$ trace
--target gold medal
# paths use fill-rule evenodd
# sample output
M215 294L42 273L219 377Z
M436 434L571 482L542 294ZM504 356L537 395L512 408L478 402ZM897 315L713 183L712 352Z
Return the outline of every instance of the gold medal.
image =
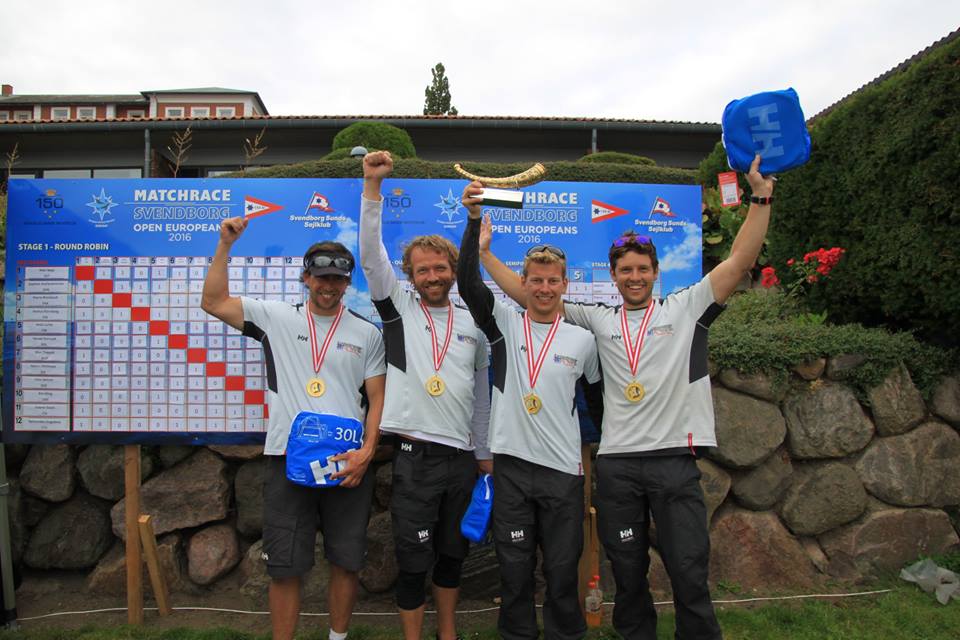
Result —
M524 406L528 414L535 415L542 409L542 402L538 395L534 393L530 393L523 397Z
M645 389L639 382L633 381L626 386L624 390L624 394L627 400L634 403L640 402L645 397Z
M443 394L445 390L445 384L441 378L437 375L433 375L425 382L425 387L428 394L433 397L437 397Z
M325 392L325 384L323 380L317 377L318 378L312 378L307 382L306 387L307 394L312 397L317 398L321 397Z

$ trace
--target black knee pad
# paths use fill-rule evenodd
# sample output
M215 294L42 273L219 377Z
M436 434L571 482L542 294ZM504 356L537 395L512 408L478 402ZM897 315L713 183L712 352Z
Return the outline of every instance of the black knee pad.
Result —
M463 560L440 554L433 568L432 577L433 584L442 588L459 588L460 582Z
M413 610L418 608L425 603L425 584L426 572L410 572L400 571L396 584L396 595L397 605L400 609L407 610Z

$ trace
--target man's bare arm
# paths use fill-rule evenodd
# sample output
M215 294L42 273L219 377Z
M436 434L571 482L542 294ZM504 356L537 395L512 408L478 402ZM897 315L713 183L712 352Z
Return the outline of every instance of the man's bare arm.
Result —
M229 295L227 259L232 245L244 231L248 221L242 217L234 217L221 221L220 237L211 263L207 272L202 293L201 308L206 312L221 320L235 329L242 330L244 323L242 303L239 297L233 297Z
M715 301L722 305L736 288L744 274L752 268L762 248L769 224L771 208L770 204L758 204L752 203L749 208L746 220L741 227L733 243L730 256L711 271L709 277ZM773 194L774 181L772 177L763 177L759 172L760 156L756 155L747 177L754 196L769 197Z

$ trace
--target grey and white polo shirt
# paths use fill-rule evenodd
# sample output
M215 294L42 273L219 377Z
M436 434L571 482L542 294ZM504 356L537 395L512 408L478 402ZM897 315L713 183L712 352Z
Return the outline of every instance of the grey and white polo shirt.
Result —
M291 423L298 412L306 410L354 418L363 422L365 416L361 406L361 390L365 380L385 373L383 341L380 332L374 324L345 308L318 374L314 370L308 323L310 317L315 324L317 339L322 343L334 320L333 316L308 315L305 304L292 305L281 302L241 297L244 317L244 334L262 342L267 373L267 402L269 409L269 422L264 451L265 455L281 455L285 451ZM311 397L306 390L307 381L319 376L326 385L326 392L320 397Z

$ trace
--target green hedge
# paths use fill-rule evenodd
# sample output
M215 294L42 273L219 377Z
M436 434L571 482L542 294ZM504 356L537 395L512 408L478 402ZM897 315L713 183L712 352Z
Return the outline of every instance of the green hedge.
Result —
M389 150L392 155L401 158L416 158L416 152L411 138L405 130L383 122L357 122L345 128L335 135L332 146L333 151L345 148L349 150L356 146L362 146L370 149Z
M957 352L932 346L921 342L908 332L893 333L881 328L866 328L857 324L825 324L811 320L811 315L799 313L795 301L775 290L752 290L732 297L726 310L712 326L709 339L711 360L720 368L733 368L745 373L759 372L771 375L777 383L785 383L793 365L819 358L848 354L862 355L865 359L862 364L846 373L843 379L859 392L862 400L866 400L866 391L880 382L901 362L905 363L915 384L928 400L941 377L957 369Z
M579 159L578 162L599 163L608 163L631 164L654 166L656 163L653 159L646 157L622 152L612 151L604 151L586 155Z
M575 162L544 163L548 171L546 180L590 182L626 182L660 184L696 184L696 173L692 170L641 165L609 164L605 163L587 164ZM245 174L233 173L232 177L266 178L362 178L362 168L358 158L329 161L322 160L253 170L248 170ZM452 162L434 162L415 159L397 158L393 178L444 178L463 179L454 171ZM529 168L530 163L463 163L467 170L478 175L503 176L513 175Z
M920 330L920 334L943 344L960 344L956 326L960 311L960 39L930 53L906 70L862 92L814 123L811 129L813 148L810 163L783 175L777 189L770 234L771 256L776 267L817 247L843 246L848 252L823 287L815 287L809 299L812 308L828 310L832 320Z

